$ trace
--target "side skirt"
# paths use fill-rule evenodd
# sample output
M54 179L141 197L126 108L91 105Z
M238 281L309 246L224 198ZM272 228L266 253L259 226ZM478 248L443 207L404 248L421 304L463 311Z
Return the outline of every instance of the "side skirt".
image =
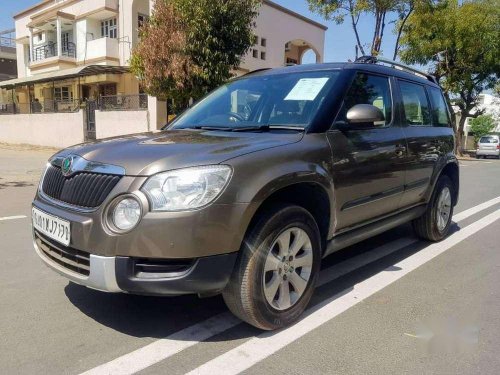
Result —
M419 206L409 209L391 216L341 234L333 238L327 243L327 247L323 257L325 257L337 251L374 236L415 219L421 216L425 211L427 206L424 204Z

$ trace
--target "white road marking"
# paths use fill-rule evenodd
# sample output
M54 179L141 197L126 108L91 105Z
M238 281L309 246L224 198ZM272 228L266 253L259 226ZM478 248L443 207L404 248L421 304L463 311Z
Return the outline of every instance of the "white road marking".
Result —
M434 243L396 264L391 268L397 267L397 271L391 270L383 271L355 285L352 291L342 292L326 300L309 310L304 318L291 327L277 332L266 332L221 355L190 372L189 375L218 374L238 374L254 365L335 317L411 272L494 222L500 218L500 209L455 233L439 243Z
M1 217L0 216L0 221L6 221L10 220L23 219L28 217L24 215L16 215L18 216Z
M226 312L215 316L173 334L163 339L158 340L148 345L116 359L92 369L82 374L83 375L122 374L133 374L165 359L179 352L235 326L242 322L229 312Z
M466 210L454 215L453 218L454 221L457 222L461 221L494 205L500 203L500 196L485 202Z
M81 375L125 374L132 374L145 369L209 338L236 326L242 322L230 313L226 312L203 321L143 347L94 368ZM416 238L401 238L349 259L326 269L322 270L318 283L318 287L368 264L418 241ZM462 212L453 218L456 222L466 218L497 203L499 197Z

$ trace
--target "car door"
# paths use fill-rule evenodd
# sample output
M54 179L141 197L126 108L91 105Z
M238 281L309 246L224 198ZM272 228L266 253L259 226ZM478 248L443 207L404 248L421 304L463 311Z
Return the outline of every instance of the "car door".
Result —
M442 156L449 150L453 150L453 138L449 136L451 134L449 114L441 91L437 88L401 79L397 79L402 107L401 105L403 124L403 131L407 139L408 146L407 161L407 169L405 181L405 192L401 201L401 208L413 206L424 202L437 164Z
M336 230L345 229L391 213L397 210L404 188L404 176L405 172L404 159L406 147L405 138L394 110L394 101L392 85L392 79L388 76L359 71L354 74L351 85L344 98L343 103L331 130L326 133L331 146L333 161L333 174L336 202ZM347 110L358 104L368 104L376 106L383 112L385 120L379 123L363 124L350 124L346 119Z

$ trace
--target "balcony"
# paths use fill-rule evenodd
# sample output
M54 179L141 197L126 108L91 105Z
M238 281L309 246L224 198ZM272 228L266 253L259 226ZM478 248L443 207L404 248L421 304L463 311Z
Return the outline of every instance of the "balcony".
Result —
M87 42L87 46L86 61L108 60L113 61L119 61L119 54L118 39L105 37L97 39L91 40Z
M46 45L38 46L33 49L33 53L32 62L36 62L44 60L49 58L58 56L58 50L57 43L53 42L48 42ZM71 42L62 43L61 54L62 57L72 58L76 58L76 45Z

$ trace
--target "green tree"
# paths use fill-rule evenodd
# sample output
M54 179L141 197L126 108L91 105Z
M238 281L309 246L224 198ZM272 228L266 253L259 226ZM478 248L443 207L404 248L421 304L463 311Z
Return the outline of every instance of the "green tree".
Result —
M475 144L477 144L481 137L488 134L495 129L496 125L494 120L491 115L482 115L470 120L470 131L473 132Z
M307 0L311 11L320 15L326 20L332 20L338 24L343 23L348 16L356 38L356 49L360 51L362 55L367 55L366 51L375 56L380 53L385 29L388 22L388 18L392 13L397 14L398 24L398 28L404 25L409 14L413 12L415 0ZM363 43L358 29L358 25L360 18L363 14L372 16L374 20L374 26L371 41L367 50Z
M156 0L150 21L140 29L141 43L134 49L131 61L131 69L139 78L147 93L163 99L172 98L177 105L179 110L186 106L190 98L198 99L233 76L233 72L240 64L242 57L254 43L253 26L261 0L228 0L222 1L200 0Z
M402 32L400 57L404 62L411 64L431 65L432 72L438 79L448 97L452 99L459 112L459 121L455 128L457 153L462 154L462 138L466 117L478 117L483 112L476 109L480 93L487 89L493 88L498 81L500 70L499 34L500 30L500 0L472 0L466 1L451 0L434 3L420 4L409 18Z

